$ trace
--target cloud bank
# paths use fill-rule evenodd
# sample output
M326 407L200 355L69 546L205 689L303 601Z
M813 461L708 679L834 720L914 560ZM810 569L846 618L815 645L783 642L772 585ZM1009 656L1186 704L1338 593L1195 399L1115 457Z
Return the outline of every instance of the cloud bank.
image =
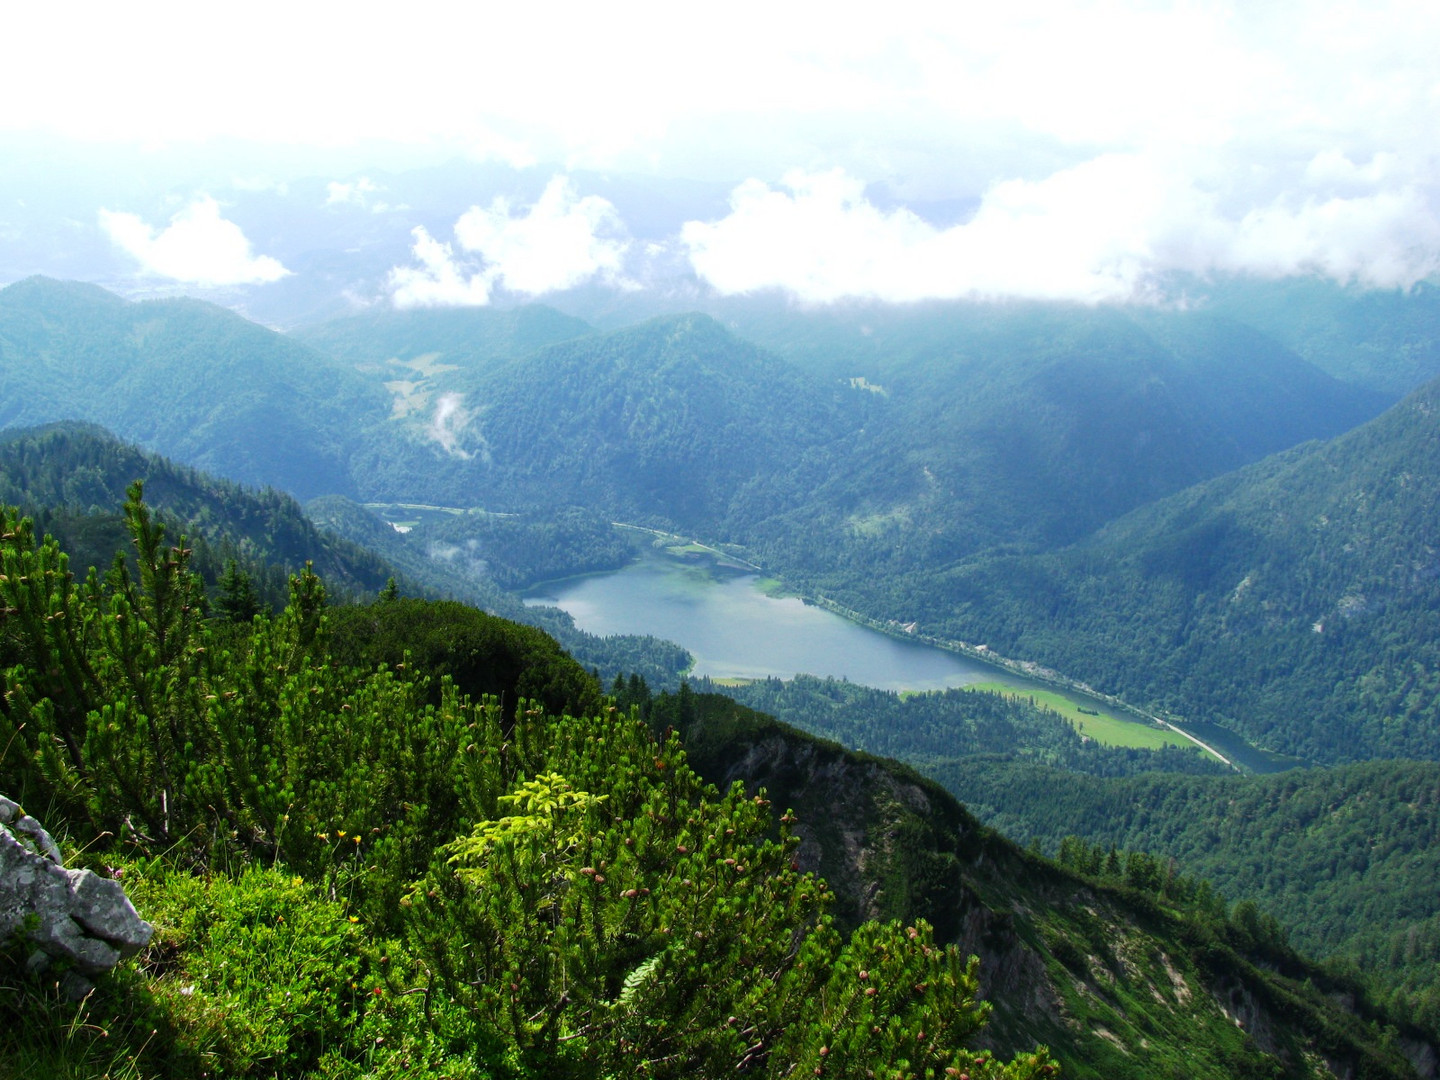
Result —
M1009 297L1097 302L1160 299L1167 275L1245 273L1273 277L1311 273L1372 287L1407 287L1440 269L1440 215L1436 193L1381 154L1359 165L1340 152L1328 151L1308 160L1295 177L1267 177L1257 184L1246 172L1209 168L1151 153L1105 154L1037 180L1008 179L990 185L969 221L939 229L906 208L882 210L866 197L864 184L840 170L815 173L791 171L778 186L750 179L733 190L729 215L715 222L690 221L682 229L681 242L697 275L722 294L774 288L818 304L853 297L898 302L936 298Z
M623 284L623 262L629 243L621 220L613 205L599 196L579 196L568 179L557 176L550 181L538 201L523 214L515 214L508 199L496 198L487 207L473 206L455 222L453 244L435 240L423 226L414 228L413 265L393 268L387 282L392 301L397 307L487 305L496 289L532 296L572 288L597 278L616 284Z
M277 281L291 272L273 257L253 255L250 242L236 224L223 218L216 200L207 196L195 201L172 217L170 225L157 231L136 214L99 210L100 225L115 244L135 258L147 273L198 285L262 284Z

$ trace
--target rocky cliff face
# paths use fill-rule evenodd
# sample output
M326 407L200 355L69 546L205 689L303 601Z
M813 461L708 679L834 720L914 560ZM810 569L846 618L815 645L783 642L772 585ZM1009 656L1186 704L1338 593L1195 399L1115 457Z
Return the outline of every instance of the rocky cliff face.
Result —
M1254 955L1146 894L1096 885L1020 848L982 825L943 789L904 766L815 739L720 697L699 696L695 717L684 732L691 762L707 779L723 788L736 779L766 790L777 812L791 807L800 819L802 865L825 875L835 893L834 916L848 926L869 918L930 921L939 936L981 957L984 993L995 1007L987 1037L1004 1054L1047 1043L1064 1064L1066 1077L1111 1080L1126 1077L1435 1077L1436 1050L1431 1040L1416 1032L1385 1035L1382 1017L1369 1015L1358 994L1294 955Z
M58 846L35 818L27 816L16 803L0 795L0 943L18 937L31 951L26 965L33 971L53 965L61 969L65 991L79 998L92 986L90 980L147 945L154 928L140 918L119 882L98 876L89 870L64 868Z

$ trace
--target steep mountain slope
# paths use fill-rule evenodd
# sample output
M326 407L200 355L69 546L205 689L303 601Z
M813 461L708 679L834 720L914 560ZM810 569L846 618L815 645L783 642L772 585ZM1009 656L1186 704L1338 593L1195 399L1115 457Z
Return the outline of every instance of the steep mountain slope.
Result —
M364 425L387 415L391 404L384 390L321 354L214 305L184 299L130 303L93 286L31 278L0 291L0 426L15 426L71 419L94 421L153 450L244 483L277 485L300 496L352 491L349 461Z
M417 445L407 458L396 444L375 448L375 459L361 464L357 475L369 476L367 491L377 497L423 497L427 501L505 509L536 505L582 505L612 513L702 525L722 521L738 492L759 478L787 474L802 455L823 449L856 425L865 394L832 392L733 336L705 317L684 317L648 323L619 333L559 344L501 366L457 373L448 413L423 420L433 436L429 448Z
M1250 328L1204 315L1032 305L934 304L901 309L869 304L806 312L732 306L733 326L800 366L852 379L863 377L882 399L849 474L818 492L827 509L847 511L825 522L802 565L812 572L850 560L867 575L879 563L890 573L921 567L932 569L986 547L1017 541L1048 547L1074 541L1122 512L1307 439L1336 435L1375 415L1389 402L1383 395L1344 385ZM818 580L836 588L844 574Z
M1108 887L1065 871L985 828L938 785L893 762L844 751L717 696L680 694L655 703L651 724L672 724L684 734L689 760L704 776L722 786L738 778L798 815L802 864L816 867L835 888L837 916L852 924L868 918L927 918L941 936L982 957L982 986L996 1010L988 1032L1001 1052L1043 1040L1057 1053L1067 1076L1111 1080L1129 1077L1346 1076L1433 1074L1434 1037L1409 1028L1380 1045L1370 1024L1384 1019L1354 986L1326 974L1278 943L1258 939L1232 923L1195 911L1169 892Z
M87 566L108 567L115 552L128 548L120 510L131 482L143 480L146 501L169 526L172 540L185 534L196 549L195 568L212 583L218 581L227 559L234 558L251 572L265 602L281 606L286 601L286 578L309 563L324 576L338 596L372 596L395 571L385 560L363 547L316 528L293 498L271 489L254 491L177 464L124 442L96 426L69 423L0 432L0 505L15 506L35 518L41 530L55 535L73 558L73 572L83 578Z
M1332 762L1384 756L1440 757L1440 516L1434 494L1440 487L1440 380L1428 384L1367 425L1328 443L1305 445L1137 511L1076 548L1045 557L996 559L958 568L913 593L926 618L958 637L986 641L1005 654L1031 656L1126 697L1228 725L1271 749Z
M1055 851L1067 835L1106 847L1145 851L1176 860L1188 871L1209 879L1226 896L1251 899L1280 919L1297 946L1319 957L1350 959L1391 990L1432 1029L1440 1028L1440 908L1433 885L1440 872L1440 763L1371 762L1328 769L1296 770L1268 777L1206 777L1144 776L1102 780L1014 762L955 761L930 773L984 820L1020 841L1038 840L1044 850Z

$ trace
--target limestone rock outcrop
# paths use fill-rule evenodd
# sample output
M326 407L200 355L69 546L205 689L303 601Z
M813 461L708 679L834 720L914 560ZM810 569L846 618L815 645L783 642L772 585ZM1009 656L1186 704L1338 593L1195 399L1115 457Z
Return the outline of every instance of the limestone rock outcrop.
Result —
M38 821L26 815L18 804L0 795L0 942L18 935L35 950L30 957L31 967L42 967L54 959L69 962L71 989L88 989L88 980L142 949L153 936L153 927L139 916L120 883L85 870L64 868L58 846Z

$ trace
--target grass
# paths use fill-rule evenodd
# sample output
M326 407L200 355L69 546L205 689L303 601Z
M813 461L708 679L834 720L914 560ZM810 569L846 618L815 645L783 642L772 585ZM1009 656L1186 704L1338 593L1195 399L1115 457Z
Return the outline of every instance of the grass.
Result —
M1097 714L1080 711L1092 707L1080 704L1060 692L1043 690L1020 690L999 682L980 682L966 685L963 689L996 692L1015 699L1028 699L1061 715L1080 733L1106 746L1151 749L1169 746L1189 747L1193 744L1174 732L1156 725L1122 717L1105 711L1100 703L1094 703Z

